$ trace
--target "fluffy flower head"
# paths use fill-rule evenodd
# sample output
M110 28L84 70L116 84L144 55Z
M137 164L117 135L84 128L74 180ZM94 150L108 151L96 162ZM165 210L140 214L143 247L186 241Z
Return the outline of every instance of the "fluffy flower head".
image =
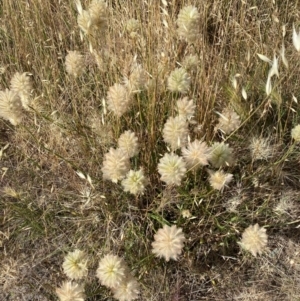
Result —
M76 283L72 283L71 281L66 281L68 282L64 282L61 287L56 289L56 293L60 300L61 301L84 301L85 297L84 290L83 286Z
M138 154L138 139L135 134L135 133L129 130L128 130L121 134L121 135L118 140L118 148L122 150L128 157L129 158L133 157Z
M177 32L178 30L178 35L183 39L184 39L189 43L194 43L198 37L199 33L199 27L200 15L196 7L192 6L184 6L180 11L176 22L178 27Z
M187 147L182 149L182 153L184 160L186 163L188 169L190 169L194 170L198 169L202 166L208 165L208 160L210 156L210 150L206 143L204 142L200 142L199 140L195 140L191 143L189 143Z
M32 84L30 78L25 71L23 74L16 72L13 76L10 83L10 90L16 93L17 93L20 98L22 104L25 109L29 109L29 107L28 107L31 103L31 99L30 95L32 88Z
M107 102L109 110L111 110L116 116L121 117L129 108L131 101L130 94L128 91L125 86L116 83L112 86L109 89L107 93Z
M220 115L219 119L219 123L216 125L216 129L220 129L222 131L226 134L229 134L239 128L240 124L241 124L240 117L234 111L229 108L225 108Z
M271 157L272 153L272 148L268 139L261 137L254 137L252 139L249 147L253 161L258 160L266 160Z
M169 117L164 126L163 131L163 138L166 143L170 145L171 149L174 150L178 149L183 146L185 146L187 142L188 132L188 124L185 118L184 118L180 116L175 116L177 117Z
M213 173L212 172L209 178L210 185L215 189L219 190L223 190L223 189L225 186L227 184L232 180L233 176L232 174L224 173L224 172L220 170Z
M233 159L232 150L228 145L223 142L219 143L220 142L216 142L212 145L211 149L211 152L209 160L214 167L217 168L223 167L225 166L232 165L233 163Z
M144 191L148 181L147 180L145 177L142 169L141 169L137 171L130 170L126 176L127 177L123 180L122 181L122 186L124 187L124 191L129 192L135 195L142 194L143 194Z
M102 258L99 263L99 265L97 271L97 276L101 283L101 284L106 286L110 288L115 288L119 286L124 280L126 274L126 270L127 268L123 260L119 257L115 255L109 254L108 254Z
M184 68L177 68L173 71L172 71L168 78L167 84L168 90L172 92L176 92L183 93L183 94L188 92L190 87L190 78L188 74Z
M132 277L129 276L129 279L127 279L119 285L113 289L114 297L115 298L120 301L128 301L135 300L138 298L139 292L139 285L137 281Z
M188 120L189 120L194 116L196 107L193 100L188 100L188 97L183 97L185 98L178 99L176 103L178 115Z
M261 227L257 224L253 225L252 225L245 229L245 230L242 235L242 239L239 243L242 248L252 253L253 256L256 256L257 254L261 254L265 249L267 245L268 239L266 232L266 229Z
M0 91L0 117L1 117L9 121L13 125L17 125L21 122L23 113L22 108L22 104L20 99L18 95L14 92L7 89L4 91Z
M84 252L77 249L77 250L68 253L64 260L63 265L63 269L65 274L71 279L81 279L86 276L88 271L87 267L87 263L88 261L85 253Z
M163 228L159 229L154 236L154 241L152 244L152 252L158 257L164 257L167 262L171 259L177 260L178 255L180 255L182 251L184 245L185 237L183 233L181 228L179 228L175 225L171 226L164 225Z
M127 155L120 149L116 149L110 148L109 152L105 154L103 164L102 170L103 174L103 178L106 179L110 180L115 183L124 178L127 172L129 171L130 167L130 163Z
M92 0L88 8L88 12L90 16L90 21L92 26L96 26L102 29L103 29L106 27L107 17L106 19L107 13L107 8L106 3L102 0Z
M83 55L82 55L77 51L69 51L66 57L65 62L66 70L68 74L75 77L75 78L79 76L83 73L85 66L85 60Z
M293 128L291 132L291 135L293 139L297 142L300 142L300 124L299 124Z
M186 172L186 165L182 158L175 154L171 153L172 154L166 153L160 160L158 166L158 172L159 172L161 176L161 180L165 182L168 185L175 185L179 186Z

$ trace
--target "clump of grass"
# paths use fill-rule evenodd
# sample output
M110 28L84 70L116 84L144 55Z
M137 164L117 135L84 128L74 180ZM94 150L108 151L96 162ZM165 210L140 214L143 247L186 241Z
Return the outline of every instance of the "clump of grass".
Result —
M296 294L291 287L297 283L296 255L288 252L287 242L295 238L292 233L297 224L298 159L299 155L298 60L297 5L286 1L275 3L243 3L218 0L202 2L193 7L188 1L177 2L164 1L113 1L93 0L81 3L39 1L35 3L5 1L2 6L3 16L0 31L2 55L0 105L0 144L1 180L4 196L0 201L1 219L0 243L6 251L0 256L0 267L6 267L10 253L16 257L10 261L12 278L19 279L8 284L3 280L9 273L9 267L1 270L0 283L5 289L0 298L23 293L25 300L33 300L30 287L38 287L34 297L53 299L56 291L60 299L97 300L102 296L124 300L143 300L180 299L183 294L190 299L217 298L225 295L246 300L251 292L258 296L266 296L265 291L272 286L268 280L271 274L262 274L264 287L245 287L245 283L258 279L260 266L276 269L274 298ZM129 276L117 288L107 289L95 279L99 253L119 254L128 264L123 274ZM63 270L71 276L70 260L61 267L60 258L69 249L85 251L89 259L89 270L76 271L74 279L83 282L63 282ZM279 247L274 243L279 232L289 233L290 238L280 237L282 247L294 263L293 274L286 273L288 265L273 260ZM27 262L29 277L22 277L23 270L16 267L22 255L21 262ZM167 259L179 259L166 263L152 255L152 245L156 254ZM164 245L152 243L154 238L157 242L163 229ZM238 242L253 254L256 258L240 250ZM254 276L245 274L245 267L254 271ZM237 271L236 276L227 272L233 269ZM235 283L242 283L238 292Z

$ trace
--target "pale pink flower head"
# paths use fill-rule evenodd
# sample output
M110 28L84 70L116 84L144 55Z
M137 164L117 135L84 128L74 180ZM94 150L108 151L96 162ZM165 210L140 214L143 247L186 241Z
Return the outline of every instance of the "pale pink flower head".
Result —
M154 241L152 244L152 252L158 257L164 257L167 262L171 259L177 260L178 257L181 253L184 245L185 237L183 233L181 228L177 228L176 224L170 227L171 226L164 225L163 228L159 229L154 236Z

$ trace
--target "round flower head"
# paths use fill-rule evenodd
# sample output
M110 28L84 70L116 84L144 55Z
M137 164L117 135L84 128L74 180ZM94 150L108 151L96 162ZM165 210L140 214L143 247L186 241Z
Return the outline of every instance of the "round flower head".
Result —
M214 189L221 190L232 180L233 176L232 174L224 173L224 172L220 170L221 171L217 171L210 174L209 180L210 184Z
M292 138L297 142L300 142L300 124L296 126L292 129L291 134Z
M1 117L9 121L13 125L17 125L21 122L23 113L22 108L22 104L20 99L18 95L14 92L7 89L4 91L0 91L0 117Z
M225 108L220 115L219 119L219 123L216 125L216 129L219 129L226 134L229 134L239 128L239 127L241 123L240 118L234 111L229 108Z
M270 146L270 142L268 139L261 137L254 137L252 139L249 147L253 161L258 160L266 160L271 157L272 153L272 147Z
M136 19L132 18L133 19L130 19L126 22L125 27L127 31L129 34L136 33L139 31L140 26L140 22Z
M175 154L171 153L172 154L166 153L159 161L158 167L158 171L161 176L160 180L164 181L167 185L175 185L179 186L181 183L181 181L184 176L186 172L186 165L182 158Z
M232 165L233 163L232 149L226 144L224 142L218 143L220 142L215 142L212 146L209 160L214 167L217 168L223 167L225 166Z
M129 170L130 168L130 164L128 156L120 149L116 149L110 148L109 152L105 154L103 164L102 170L103 174L103 178L106 179L110 180L115 183L124 178L126 174Z
M68 282L64 282L61 287L56 289L56 293L60 300L61 301L84 301L85 297L83 285L80 285L76 283L72 283L71 281L66 281Z
M199 35L199 27L200 15L196 7L192 6L184 6L180 11L176 22L178 27L177 32L178 30L178 35L183 39L184 39L189 43L194 43L197 39Z
M125 78L125 84L128 89L131 93L136 93L142 91L140 90L144 90L147 83L147 79L148 79L146 71L143 69L141 65L136 64L132 67L131 72L129 78Z
M181 63L181 65L185 70L190 71L195 71L199 64L199 59L197 55L186 55Z
M141 169L137 171L130 170L126 176L127 177L123 180L122 181L122 185L124 189L124 191L129 192L135 195L142 194L143 194L144 191L148 181L147 180L145 177L142 169Z
M129 130L127 131L126 131L122 134L121 135L118 140L118 148L122 150L128 157L129 158L133 157L138 154L138 139L135 134L135 133Z
M70 252L68 253L64 260L63 265L63 269L65 274L71 279L81 279L86 276L88 272L87 265L88 260L84 252L79 250L74 250L76 251Z
M154 241L152 244L152 252L158 257L164 257L167 262L171 259L177 260L178 255L180 255L182 251L184 245L185 237L183 233L181 228L179 228L175 225L171 226L164 225L163 228L159 229L154 236Z
M10 90L16 93L17 93L20 98L22 104L24 108L28 110L30 108L28 107L31 103L30 95L32 88L32 84L30 78L27 74L26 72L21 74L17 72L18 73L15 73L11 80Z
M210 156L210 150L206 143L205 142L201 142L198 140L196 140L191 143L189 143L187 147L182 149L182 155L186 164L188 169L194 170L198 169L202 166L208 165L208 160Z
M97 276L100 281L101 284L110 288L115 288L119 286L124 280L126 274L126 270L127 268L125 264L121 258L117 256L110 254L108 254L101 259L97 270Z
M92 23L92 19L89 12L85 10L81 10L81 14L80 12L77 18L77 23L81 31L82 32L87 35L91 34L90 33ZM81 32L81 36L82 38L82 34Z
M257 256L255 255L260 254L266 249L268 238L267 239L266 229L264 228L260 228L258 224L254 224L256 225L252 225L245 229L245 230L242 235L242 239L239 243L242 248L252 253L253 256Z
M172 71L168 78L168 81L167 86L169 91L173 92L186 93L189 91L190 85L190 78L188 74L184 68L177 68L173 71Z
M188 120L189 120L194 116L196 107L196 106L191 98L191 100L188 100L188 97L184 97L184 98L177 100L176 104L178 113L178 115Z
M88 8L88 12L90 16L90 21L92 26L96 26L102 29L103 29L106 27L107 17L106 19L107 13L107 8L106 3L102 0L92 0Z
M114 84L114 85L110 87L107 93L107 102L109 110L111 110L116 116L121 117L129 108L131 102L130 95L130 94L126 88L126 87L120 84Z
M188 125L187 120L180 116L175 116L177 117L169 117L164 126L163 131L163 138L166 143L170 145L171 149L174 150L178 149L183 146L185 146L187 142L188 132Z
M128 278L119 285L113 289L114 297L116 299L120 301L128 301L135 300L138 298L139 292L139 285L137 281L132 277L129 276Z
M68 74L75 77L75 78L79 76L83 73L85 66L85 60L83 55L82 55L77 51L69 51L66 57L65 63L66 67L66 70Z

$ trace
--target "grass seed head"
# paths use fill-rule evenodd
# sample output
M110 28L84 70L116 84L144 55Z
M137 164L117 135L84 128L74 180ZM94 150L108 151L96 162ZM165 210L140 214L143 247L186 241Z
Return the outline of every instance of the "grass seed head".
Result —
M163 228L159 229L154 236L154 241L152 244L152 252L158 257L163 257L167 262L171 259L176 260L181 253L184 245L185 237L183 233L181 228L179 228L175 225L170 226L164 225Z
M239 127L241 123L239 115L231 109L229 108L225 108L220 115L219 119L217 120L219 121L215 128L218 129L219 129L226 134L229 134L239 128Z
M299 124L293 128L291 132L291 134L292 138L296 141L294 142L300 142L300 124Z
M177 116L175 117L169 117L164 126L163 131L163 138L166 143L170 146L172 150L176 150L180 148L185 146L187 144L188 132L188 124L186 120L186 119L181 116Z
M63 283L61 287L56 289L56 293L60 300L61 301L84 301L85 299L85 297L83 285L78 284L70 281L67 281Z
M1 117L7 120L13 125L18 125L22 120L23 112L22 108L22 104L20 98L16 92L7 89L4 91L0 91L0 117Z
M70 75L75 77L75 78L79 76L84 72L85 66L85 60L83 55L82 55L77 51L69 51L65 59L65 64L67 73Z
M166 153L159 161L158 167L158 171L161 176L161 178L160 179L168 185L174 185L179 186L181 183L181 181L185 175L186 171L186 165L182 158L175 154L171 153L172 154Z
M210 184L214 189L222 191L226 185L231 181L234 175L226 173L221 170L219 171L217 171L210 174L209 180Z
M27 106L31 105L31 98L30 96L32 88L32 84L30 78L25 71L23 74L16 72L13 76L10 83L10 90L18 94L20 98L22 104L24 108L28 110L30 108Z
M252 139L249 148L251 153L252 159L253 161L260 160L266 160L271 157L272 153L272 148L268 139L261 137L255 137L253 138Z
M128 130L121 134L121 135L118 140L118 148L122 150L128 157L129 158L133 157L138 154L139 150L138 139L134 132Z
M122 185L124 189L124 191L129 192L135 195L142 194L144 194L143 193L148 182L144 174L142 169L141 169L137 171L135 171L131 170L127 173L126 178L122 180Z
M101 29L105 29L107 24L107 7L106 3L102 0L92 0L88 8L88 12L90 17L91 23L92 26L96 26Z
M119 149L110 148L109 152L105 154L103 164L102 170L104 179L110 180L115 183L124 178L126 174L129 170L130 168L130 164L128 156L125 154L123 150Z
M188 92L190 88L190 77L184 68L177 68L171 72L168 78L167 85L169 91L173 92L177 92L182 93L184 94Z
M63 265L63 269L65 274L71 279L81 279L86 276L87 276L88 271L87 266L88 261L86 255L83 251L77 249L77 250L68 253L64 260Z
M177 108L178 115L184 118L185 119L189 120L193 118L195 114L196 105L194 103L193 99L189 100L188 97L184 97L182 98L177 100L176 104Z
M134 278L129 275L126 277L127 278L129 278L125 280L119 285L113 289L114 297L116 299L120 301L128 301L135 300L138 298L140 290L139 289L139 284Z
M124 280L126 273L127 268L122 258L119 257L115 255L109 254L107 254L100 260L98 268L96 273L98 278L99 279L101 284L110 288L116 288L124 282Z
M182 155L186 164L188 169L196 170L200 168L202 166L208 165L208 160L210 156L210 150L206 143L198 140L194 140L193 142L189 143L186 147L182 149Z
M257 224L253 225L252 225L245 229L245 230L242 235L242 239L239 243L241 247L245 250L251 252L252 256L257 256L257 254L261 254L266 248L268 240L268 237L266 233L266 229L261 227Z
M234 160L233 159L232 149L226 144L224 142L218 143L220 142L215 142L212 146L209 160L214 167L217 168L228 166L232 165Z
M200 15L196 7L189 5L191 6L186 6L181 9L178 15L177 20L176 22L178 27L177 31L180 38L185 39L188 43L192 43L196 42L196 41L199 36L199 27Z
M129 108L131 103L131 99L130 94L125 86L116 83L112 86L109 89L107 93L107 103L108 109L114 113L117 117L121 117Z

